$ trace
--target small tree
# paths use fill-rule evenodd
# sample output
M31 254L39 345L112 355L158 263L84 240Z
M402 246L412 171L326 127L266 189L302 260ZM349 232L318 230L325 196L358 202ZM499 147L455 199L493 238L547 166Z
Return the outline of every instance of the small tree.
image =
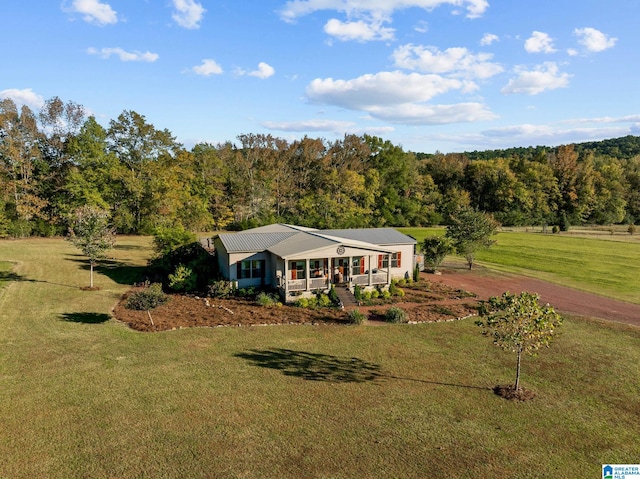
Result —
M476 321L477 325L483 328L483 334L492 338L495 345L517 354L516 380L513 389L516 393L520 390L520 381L521 359L522 353L536 355L538 350L543 347L548 347L555 335L555 331L562 323L562 319L549 304L543 307L538 304L539 294L523 292L517 295L506 292L498 297L491 297L487 302L482 302L479 311L481 319Z
M451 216L451 224L447 227L447 231L445 237L450 238L458 254L463 255L468 263L469 269L472 269L476 252L483 249L487 249L496 242L489 238L496 234L499 224L492 216L484 212L465 207L460 209Z
M451 239L447 237L429 236L424 239L422 245L422 252L423 252L425 268L429 267L433 273L437 273L437 268L441 265L447 255L454 251L454 247Z
M68 239L89 259L90 267L90 288L93 288L93 270L98 261L106 256L106 251L112 248L115 243L115 230L109 226L109 215L107 211L91 206L84 206L76 209L69 231L69 235Z
M146 311L152 326L156 328L150 311L167 302L169 298L162 290L162 285L159 283L153 283L142 290L135 292L129 297L125 306L128 309L142 311Z
M181 225L174 227L159 227L154 231L153 238L154 247L159 256L165 255L181 246L189 244L197 241L197 236L193 233L184 229Z

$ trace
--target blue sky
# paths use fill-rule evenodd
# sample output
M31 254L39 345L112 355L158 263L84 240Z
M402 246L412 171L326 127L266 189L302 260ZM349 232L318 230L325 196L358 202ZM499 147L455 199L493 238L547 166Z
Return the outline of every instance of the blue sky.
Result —
M377 135L411 151L450 152L536 145L554 145L640 134L639 0L557 0L553 1L473 0L30 0L1 3L3 46L0 50L0 95L36 109L53 96L80 103L105 126L124 110L135 110L157 128L170 130L187 148L201 141L215 143L234 140L242 133L265 133L291 140L307 136L335 140L348 133Z

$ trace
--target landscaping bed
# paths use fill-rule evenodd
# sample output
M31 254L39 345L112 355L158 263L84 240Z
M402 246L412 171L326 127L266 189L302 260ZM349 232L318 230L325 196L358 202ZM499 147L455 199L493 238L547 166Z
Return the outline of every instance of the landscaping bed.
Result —
M129 295L136 291L135 287L123 296L112 312L116 319L139 331L162 331L193 327L249 326L285 324L327 324L344 325L349 324L346 311L335 307L315 308L303 308L290 305L263 307L254 300L243 298L215 299L188 294L171 294L168 302L150 311L153 323L146 311L138 311L127 309L125 305ZM454 320L474 314L476 310L477 302L472 294L441 283L424 280L402 287L405 296L391 298L387 300L376 300L358 307L372 321L382 320L385 310L394 305L406 310L408 322L430 322Z

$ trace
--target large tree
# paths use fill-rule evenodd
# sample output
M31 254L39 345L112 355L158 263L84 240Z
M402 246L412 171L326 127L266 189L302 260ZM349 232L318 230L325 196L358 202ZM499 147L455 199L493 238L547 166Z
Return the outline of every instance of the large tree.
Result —
M501 296L491 297L488 301L481 303L479 314L482 319L476 320L477 325L483 328L483 334L492 338L495 345L505 350L515 352L517 356L517 361L515 383L512 388L517 394L520 390L521 357L523 353L535 355L539 349L549 346L556 334L556 330L562 323L562 319L550 305L539 306L539 294L524 292L517 295L506 292Z
M90 266L90 287L92 290L94 286L93 277L93 270L98 261L106 257L106 251L112 248L115 242L115 233L113 229L109 224L109 215L106 211L90 206L84 206L76 210L69 232L69 239L75 246L81 250L82 254L88 258Z
M490 238L497 233L499 224L490 214L467 207L461 208L451 216L450 223L447 228L446 237L451 239L456 250L460 255L464 256L470 269L472 269L477 251L488 248L496 242Z

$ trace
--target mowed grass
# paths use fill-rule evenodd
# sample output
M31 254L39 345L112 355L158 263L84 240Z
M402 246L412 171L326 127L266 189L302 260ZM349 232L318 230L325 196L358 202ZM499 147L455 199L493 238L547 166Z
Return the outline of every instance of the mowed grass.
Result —
M476 254L477 263L499 270L520 273L602 295L634 303L640 303L640 242L636 236L620 234L614 236L599 230L590 231L583 229L569 234L545 234L538 232L502 232L493 237L497 243L489 249ZM446 228L400 228L399 230L416 238L419 244L427 235L445 235Z
M296 326L196 329L154 334L136 333L107 317L111 307L148 258L150 241L145 238L120 238L112 263L95 277L99 292L79 291L88 281L88 273L72 245L55 239L0 242L0 259L16 263L18 278L0 292L0 477L22 478L49 477L181 477L252 478L596 477L603 463L637 463L640 409L640 329L582 319L567 320L557 341L537 358L524 358L522 383L539 394L532 402L512 403L495 396L490 388L513 380L516 358L493 347L470 319L447 324L329 327Z

